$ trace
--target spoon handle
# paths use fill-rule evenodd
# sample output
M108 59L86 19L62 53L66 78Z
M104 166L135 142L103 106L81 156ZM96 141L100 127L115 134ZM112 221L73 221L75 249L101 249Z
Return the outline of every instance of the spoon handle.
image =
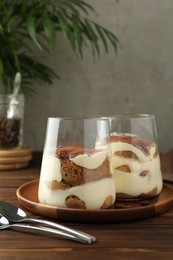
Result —
M83 239L83 238L78 236L74 236L66 232L59 230L45 227L28 225L26 224L20 224L14 223L16 224L11 224L7 227L10 227L14 229L26 229L38 231L42 231L46 233L57 235L62 238L63 238L75 241L86 244L91 244L92 242L91 240Z
M81 231L75 230L76 229L69 228L63 225L55 223L50 221L40 219L36 219L28 218L27 219L28 222L32 222L44 224L48 225L63 231L67 232L72 235L79 237L82 239L91 240L91 242L95 242L96 241L96 237L93 236L88 234ZM26 219L25 220L26 222Z

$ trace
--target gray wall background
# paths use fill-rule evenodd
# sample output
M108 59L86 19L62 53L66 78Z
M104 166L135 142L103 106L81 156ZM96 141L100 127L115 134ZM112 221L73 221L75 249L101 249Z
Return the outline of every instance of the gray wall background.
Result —
M173 147L173 56L173 0L119 0L119 2L112 0L88 0L87 2L93 5L96 10L96 14L91 15L92 19L101 24L116 34L120 40L120 44L117 57L110 46L109 54L106 54L103 49L100 60L94 61L90 52L86 50L83 60L77 60L75 56L62 36L58 35L58 43L56 55L49 57L45 57L39 52L40 59L54 67L62 78L58 80L51 86L42 85L39 83L35 83L34 87L37 93L34 97L26 101L25 109L24 132L24 142L35 150L42 150L44 145L44 141L46 129L47 118L57 116L97 116L110 114L129 113L151 113L155 115L156 119L158 134L158 145L161 152L164 152Z

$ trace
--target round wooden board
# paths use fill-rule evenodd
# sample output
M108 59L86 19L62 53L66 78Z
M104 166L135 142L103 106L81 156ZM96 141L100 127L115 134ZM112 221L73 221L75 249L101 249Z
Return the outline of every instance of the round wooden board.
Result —
M78 209L63 208L52 206L45 205L39 203L38 198L38 190L39 180L33 180L19 187L16 192L18 199L25 208L36 214L60 220L80 222L91 223L116 223L120 222L131 221L152 217L165 212L169 210L173 205L173 189L170 187L164 184L162 192L157 196L153 198L147 200L148 204L142 204L142 201L130 202L116 202L113 208L96 210ZM123 209L118 207L123 204Z
M28 166L28 162L23 162L25 163L21 163L7 164L0 164L0 170L11 170L20 169L24 168Z
M0 149L0 158L4 157L2 158L16 157L27 156L32 154L32 149L28 147L17 147L19 148L9 149Z

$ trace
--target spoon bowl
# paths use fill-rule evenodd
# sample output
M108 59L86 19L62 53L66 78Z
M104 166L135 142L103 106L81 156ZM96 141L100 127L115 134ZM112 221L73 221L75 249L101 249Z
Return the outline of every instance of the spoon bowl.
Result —
M0 201L0 213L8 219L8 221L13 222L22 222L27 220L27 218L28 218L26 213L20 208L19 208L16 206L10 203L4 201Z
M0 212L3 216L7 218L9 222L15 223L18 222L29 222L45 224L66 232L81 239L86 240L86 242L90 244L96 241L96 238L93 236L83 232L73 229L67 227L63 225L59 224L49 221L46 220L29 218L25 212L20 208L15 205L8 202L2 201L0 201Z

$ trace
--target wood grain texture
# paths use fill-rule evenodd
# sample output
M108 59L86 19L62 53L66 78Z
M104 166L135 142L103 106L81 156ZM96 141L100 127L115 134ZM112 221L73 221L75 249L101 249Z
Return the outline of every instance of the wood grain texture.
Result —
M122 223L116 223L96 224L88 223L89 224L80 223L57 221L70 227L78 229L96 236L97 242L91 245L86 245L71 241L64 240L54 237L37 233L15 231L10 229L6 230L1 230L0 239L0 259L25 259L23 260L30 259L78 259L82 260L91 258L96 259L145 259L173 259L173 207L169 211L156 217L135 221L129 221ZM0 200L5 200L21 206L24 209L16 197L16 191L19 186L31 180L39 178L40 168L40 160L36 160L34 159L28 168L14 171L4 171L0 172ZM25 209L30 216L33 217L38 218L39 216Z

